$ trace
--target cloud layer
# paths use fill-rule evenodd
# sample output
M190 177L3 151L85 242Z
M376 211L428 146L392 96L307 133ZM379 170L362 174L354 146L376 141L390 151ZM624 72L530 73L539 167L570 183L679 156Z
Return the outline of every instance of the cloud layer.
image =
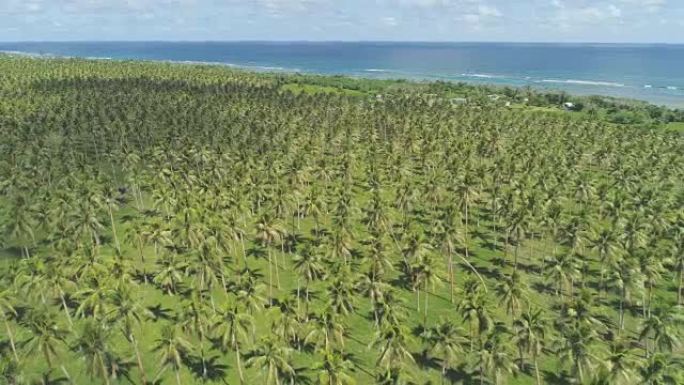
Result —
M295 0L0 0L0 39L7 41L28 40L244 40L404 40L439 41L575 41L684 43L684 36L681 32L684 18L684 1L676 0L518 0Z

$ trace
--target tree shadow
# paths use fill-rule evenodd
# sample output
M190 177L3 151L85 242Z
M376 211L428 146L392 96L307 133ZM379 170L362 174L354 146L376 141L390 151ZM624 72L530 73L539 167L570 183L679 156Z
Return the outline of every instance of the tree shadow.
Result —
M220 356L205 357L203 361L201 357L190 355L185 358L186 367L188 368L195 378L203 382L207 381L212 382L221 382L228 385L228 383L225 378L229 366L220 362L221 358Z
M544 378L544 382L548 384L565 385L571 385L572 381L565 373L561 371L557 372L553 372L545 370L542 370L542 377Z
M454 368L448 368L446 372L446 377L451 384L459 383L464 384L475 384L478 377L474 376L474 373L469 371L466 363L461 363L458 367Z
M161 304L155 304L157 305L149 306L147 309L151 312L153 320L160 320L158 319L167 320L173 320L174 318L172 314L171 313L171 309L167 308L163 308Z

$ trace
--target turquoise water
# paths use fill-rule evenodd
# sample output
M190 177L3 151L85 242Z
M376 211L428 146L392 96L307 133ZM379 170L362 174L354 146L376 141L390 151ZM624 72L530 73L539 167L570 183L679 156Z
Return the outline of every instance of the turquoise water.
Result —
M465 43L385 43L362 42L354 43L330 42L321 43L305 42L123 42L33 43L0 43L0 50L38 54L98 58L160 60L218 63L271 71L291 71L326 74L336 74L377 78L397 78L457 81L563 90L576 94L593 94L640 99L659 104L684 107L684 45L551 44Z

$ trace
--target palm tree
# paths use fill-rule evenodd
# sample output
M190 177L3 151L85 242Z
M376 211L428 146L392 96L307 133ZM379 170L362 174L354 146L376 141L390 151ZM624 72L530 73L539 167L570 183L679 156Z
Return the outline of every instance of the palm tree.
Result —
M248 360L246 362L247 367L255 367L259 368L266 378L263 384L268 385L281 385L280 379L287 373L292 373L294 370L289 361L290 349L282 346L274 340L270 338L263 338L255 350L250 352Z
M463 345L466 340L462 336L461 330L449 319L443 319L438 325L434 327L430 334L429 340L431 353L442 357L441 360L442 378L445 378L447 369L457 362L458 358L463 354Z
M96 377L102 378L107 385L110 384L110 376L115 377L116 373L113 364L115 360L108 341L110 337L106 328L95 320L87 320L73 347L83 358L86 362L86 369L91 378ZM109 369L112 368L111 375Z
M626 256L621 259L612 274L612 284L618 289L620 294L619 319L619 328L621 332L624 328L624 319L625 305L630 299L632 292L638 290L644 286L641 283L642 275L641 275L636 261L630 256Z
M247 313L243 313L237 304L228 304L224 309L218 313L213 325L213 328L217 333L221 340L221 345L223 349L232 349L236 355L236 365L241 383L244 383L244 377L241 362L241 356L240 347L249 337L255 335L255 329L253 317Z
M529 354L533 361L537 385L541 385L541 377L539 371L538 357L543 353L547 334L548 324L541 309L529 309L513 322L514 340L519 352L520 364L521 369L525 369L524 357L524 353Z
M409 339L408 333L404 327L400 325L390 325L377 332L373 341L371 342L370 347L379 349L380 352L376 364L387 369L414 362L413 356L408 349Z
M138 341L135 330L136 327L140 328L144 318L152 318L153 314L141 304L140 299L135 297L130 286L121 285L116 288L112 294L112 308L107 315L109 319L119 326L123 335L128 343L132 345L135 352L137 363L141 378L141 384L147 384L147 380Z
M574 255L566 254L558 254L546 262L546 276L548 281L555 283L556 288L555 290L556 296L560 295L561 290L564 285L568 287L568 296L572 297L574 280L579 274L579 270L577 260Z
M263 215L257 223L256 226L256 240L262 245L260 246L267 248L269 269L269 300L272 305L272 291L273 287L272 274L272 266L273 262L272 253L272 247L278 242L282 240L283 230L273 221L269 215ZM275 262L276 266L275 268L277 281L279 281L277 258ZM279 282L277 287L280 287Z
M354 371L354 366L352 362L347 359L343 354L336 352L326 352L323 357L322 361L314 366L313 368L318 374L318 381L319 385L352 385L356 384L352 376L348 372Z
M470 280L471 285L466 285L466 291L465 295L459 304L458 309L464 321L468 324L469 330L470 350L472 353L476 336L481 336L491 329L493 322L491 317L491 313L487 304L484 296L479 289L472 289L480 286L473 286L472 283L478 284L478 281Z
M634 372L636 357L633 350L629 347L629 342L617 338L616 340L612 341L609 347L609 351L607 356L604 360L606 368L606 375L605 377L608 383L619 385L627 385L635 383L635 374Z
M590 242L592 249L596 251L598 255L601 268L601 275L599 283L600 289L605 291L604 281L605 283L605 274L608 270L610 266L614 266L616 262L614 258L618 251L618 239L615 233L609 229L601 229L600 231L592 233Z
M657 353L648 358L648 359L639 369L640 374L644 384L651 385L675 385L680 384L684 377L681 372L684 370L684 363L680 357L676 357L668 353Z
M19 360L16 349L14 334L11 327L9 322L11 317L16 317L17 313L12 303L10 298L14 297L8 288L7 290L0 291L0 316L2 317L5 327L14 359L16 364L19 364Z
M579 384L583 383L587 375L594 368L597 360L597 350L595 346L596 337L594 330L584 325L576 327L569 327L562 331L558 345L557 352L562 362L570 363L571 367L571 373Z
M21 320L22 325L28 329L30 333L23 345L28 355L37 351L42 354L49 368L52 369L54 360L58 357L58 346L65 344L66 332L60 329L56 321L54 314L50 313L48 309L34 308Z
M411 273L413 281L413 288L416 292L418 297L418 307L420 303L420 291L422 288L424 295L424 307L423 320L425 324L427 319L429 298L428 288L431 288L433 292L435 287L440 281L438 273L438 268L433 258L426 254L420 257L416 263L411 269Z
M678 306L660 307L655 309L653 313L648 318L643 321L639 335L639 339L645 342L646 355L649 356L651 352L649 346L649 341L653 341L653 349L659 352L673 352L680 344L681 325L684 325L684 315L682 307Z
M4 232L9 239L14 239L22 249L22 253L25 258L30 258L29 246L36 241L33 229L34 223L32 216L33 209L25 196L18 194L11 197L10 204L11 211L7 216L10 220L5 223Z
M497 284L496 289L497 296L500 298L500 304L505 306L507 313L515 317L526 299L527 293L526 284L519 272L514 270L510 276L506 276Z
M304 339L304 343L314 343L319 346L322 345L325 352L331 351L331 346L333 342L340 346L344 346L345 328L344 324L339 320L338 315L330 310L323 311L316 315L310 320L310 324Z
M496 327L482 339L480 345L479 351L477 352L479 369L480 384L484 384L485 376L489 376L495 385L499 385L506 375L515 373L518 369L510 355L506 336L507 330L502 327Z
M325 276L325 267L323 266L321 257L317 254L313 252L310 248L306 248L301 254L298 254L293 257L293 265L299 276L304 278L305 284L305 300L306 308L305 312L308 314L308 308L310 301L309 294L310 296L310 285L313 281L322 280ZM297 280L297 295L298 303L299 305L300 291L300 277Z
M158 353L160 361L160 369L152 383L156 383L165 370L170 368L174 371L176 380L176 385L181 385L180 369L182 368L184 359L192 350L192 345L178 333L176 327L169 325L164 325L161 330L161 334L160 338L156 340L156 344L153 350Z

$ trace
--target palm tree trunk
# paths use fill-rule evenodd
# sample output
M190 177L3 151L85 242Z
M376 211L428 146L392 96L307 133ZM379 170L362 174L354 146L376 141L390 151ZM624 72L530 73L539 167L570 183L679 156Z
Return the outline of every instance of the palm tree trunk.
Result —
M624 310L625 292L624 283L621 292L619 313L619 333L623 330L624 326Z
M16 363L19 364L19 360L16 349L13 334L8 321L5 317L4 321L10 344L10 346L12 350L14 358Z
M677 300L678 306L682 304L683 291L684 285L684 262L680 264L679 281L678 292L678 296Z
M454 301L454 279L453 258L453 253L450 249L448 253L449 254L448 261L449 265L448 269L450 284L450 301L453 305Z
M269 303L272 307L273 303L273 299L272 290L273 286L272 281L272 262L271 251L269 247L268 254L268 260L269 268L268 266L269 272Z
M536 381L537 385L541 385L541 379L539 370L538 359L536 353L534 356L534 361L535 373Z
M131 335L130 338L132 342L136 356L138 367L140 372L141 380L141 385L145 385L147 384L147 380L145 370L142 362L142 358L139 349L137 341L133 335Z
M238 372L240 383L241 385L244 384L244 377L242 369L240 354L239 344L235 343L236 361L236 365Z
M109 377L109 373L107 369L103 359L101 355L100 355L98 360L100 365L100 369L102 370L102 375L106 385L109 385L110 383Z
M60 288L60 297L64 312L65 312L70 328L73 327L73 323L65 300L64 293Z
M113 212L110 205L108 204L107 203L108 208L111 225L112 229L112 233L115 245L116 248L119 253L121 250L116 230Z
M424 304L425 302L424 310L423 321L424 325L425 325L427 321L428 307L428 297L429 299L427 288L427 284L426 282L424 289Z
M466 200L465 209L465 224L464 243L465 255L466 259L469 259L468 240L468 234L469 236L468 227L468 219L469 209L467 201Z

